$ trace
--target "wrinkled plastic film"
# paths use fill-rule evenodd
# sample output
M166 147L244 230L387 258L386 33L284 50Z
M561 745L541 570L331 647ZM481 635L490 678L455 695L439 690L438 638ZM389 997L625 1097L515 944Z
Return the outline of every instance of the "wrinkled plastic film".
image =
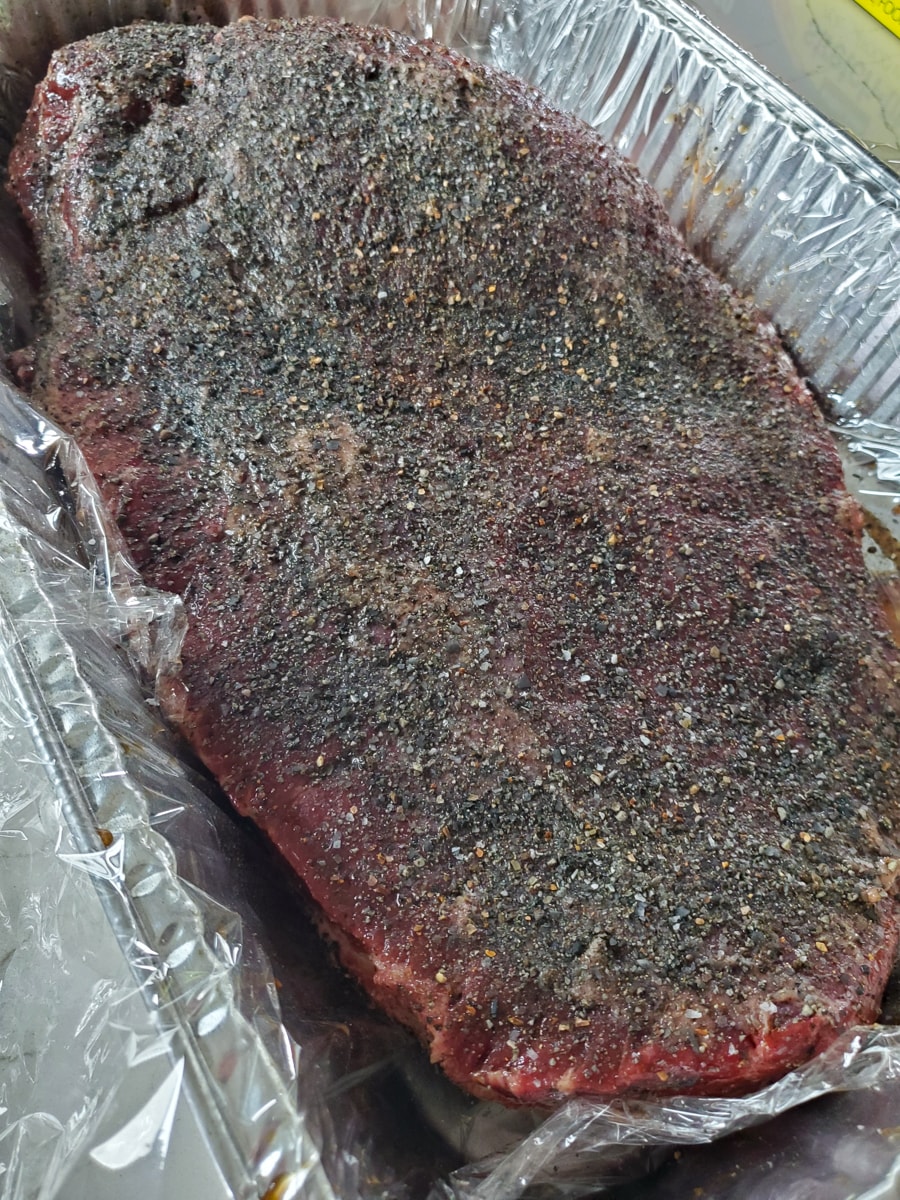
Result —
M397 1068L398 1048L381 1030L353 1024L384 1044L363 1065L306 1074L295 1106L297 1064L346 1036L338 1024L300 1019L293 1042L281 1023L271 974L257 951L246 955L237 916L241 886L217 856L214 823L171 757L165 735L114 646L126 645L150 675L178 649L178 606L141 588L69 443L4 394L0 424L13 438L3 455L4 535L0 561L25 563L20 591L4 576L6 670L0 704L4 773L0 853L15 843L26 881L7 871L0 877L0 925L12 948L0 996L29 995L56 972L69 981L90 930L91 1000L68 1016L58 990L36 1014L32 1041L3 1050L21 1063L0 1116L0 1197L63 1196L82 1178L117 1180L151 1162L158 1195L176 1194L178 1137L206 1139L232 1194L327 1194L331 1187L345 1200L411 1188L412 1171L389 1182L368 1170L365 1147L375 1136L364 1115L344 1122L340 1099L355 1077ZM590 3L333 3L304 6L359 21L376 20L448 42L538 81L563 106L579 112L640 164L693 244L729 279L773 312L815 380L843 417L871 422L850 431L855 452L891 496L898 415L898 189L892 177L674 0L594 0ZM783 1185L799 1160L812 1173L819 1164L822 1127L844 1146L831 1175L855 1157L857 1168L835 1200L888 1184L898 1150L882 1131L900 1123L897 1030L852 1033L814 1064L746 1101L677 1101L660 1106L571 1104L545 1122L470 1103L435 1082L414 1055L404 1073L420 1110L475 1164L432 1182L435 1197L579 1196L641 1180L641 1197L669 1196L666 1170L677 1160L714 1168L717 1149L701 1145L675 1161L673 1152L759 1124L770 1133L767 1162L784 1161L766 1184L748 1142L734 1152L742 1200ZM8 112L20 111L26 84L54 44L132 17L234 19L236 5L123 4L35 6L10 24L0 50L6 65ZM788 1116L801 1102L845 1088L847 1108L827 1110L816 1136ZM76 1061L69 1108L49 1092L61 1059L36 1047L61 1047L67 1027ZM13 305L24 311L13 230L2 229ZM215 882L215 901L175 874L175 854L192 864L197 886ZM50 857L53 880L36 887L34 865ZM331 1184L319 1168L318 1147L328 1147ZM726 1198L735 1180L705 1194Z
M770 1120L820 1096L838 1091L868 1093L878 1089L891 1095L893 1113L900 1111L900 1032L897 1028L850 1030L813 1062L749 1097L736 1099L675 1098L664 1102L622 1101L609 1104L572 1101L510 1151L463 1169L435 1194L460 1200L508 1200L527 1195L565 1200L584 1195L591 1186L615 1187L644 1176L648 1164L661 1156L654 1149L701 1145ZM881 1130L880 1154L866 1154L860 1138L856 1182L878 1183L888 1154L892 1165L900 1150L900 1139L895 1128ZM642 1194L650 1198L660 1194L650 1183Z
M111 593L99 584L96 566L80 565L39 535L40 508L35 506L30 530L21 519L25 497L39 498L38 483L27 469L18 478L10 455L1 491L21 513L15 522L6 503L0 510L0 641L3 657L5 755L13 754L2 799L12 821L6 835L35 847L28 892L15 898L20 945L12 947L13 966L23 947L38 947L48 959L45 981L32 980L35 994L65 987L72 955L82 960L96 938L108 965L89 989L90 1002L69 1034L93 1030L76 1076L82 1085L77 1127L63 1135L62 1162L76 1162L79 1138L87 1147L116 1091L106 1073L128 1074L131 1039L141 1039L140 1062L161 1057L175 1073L151 1107L163 1128L182 1092L202 1116L201 1125L216 1142L214 1157L239 1194L256 1194L256 1180L241 1178L265 1146L270 1178L293 1177L298 1187L317 1166L317 1156L293 1103L293 1063L284 1053L274 1058L259 1031L262 998L248 976L240 990L250 1012L240 1011L236 981L241 956L240 927L209 923L201 898L178 881L172 848L153 828L155 815L190 803L190 785L169 768L168 788L142 789L133 778L126 757L141 753L145 779L153 772L152 722L132 675L111 649L117 634L134 623L133 603L170 610L172 601L125 594L116 623L105 628L100 609L116 612ZM65 1027L24 1029L8 1014L4 1027L24 1045L31 1036L39 1046L67 1036ZM20 1137L23 1097L7 1105L5 1140ZM122 1135L122 1151L90 1149L97 1162L112 1167L132 1138ZM42 514L55 536L57 497L49 494ZM130 747L110 734L115 710L133 742ZM76 494L81 504L97 501L83 482ZM30 1072L23 1063L22 1073L42 1081L37 1061ZM45 926L66 917L66 932ZM100 527L88 522L84 532L99 538ZM45 877L41 868L48 852L54 857ZM32 825L43 833L35 843L27 834ZM29 914L35 923L24 933L21 923ZM49 1057L46 1083L57 1074ZM121 954L111 952L110 933ZM3 981L7 1000L9 967Z
M876 476L879 481L895 485L900 491L900 428L861 419L847 421L842 431L849 442L851 450L864 456L875 464Z

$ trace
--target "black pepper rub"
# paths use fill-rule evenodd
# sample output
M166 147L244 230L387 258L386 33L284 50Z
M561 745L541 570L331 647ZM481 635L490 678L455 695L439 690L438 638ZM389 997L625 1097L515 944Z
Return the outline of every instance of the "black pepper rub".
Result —
M858 520L820 416L768 325L686 253L650 190L595 134L507 76L388 32L313 21L193 29L145 25L102 35L60 51L40 88L12 159L12 184L37 237L46 283L34 381L36 400L78 437L146 580L182 594L190 620L181 673L162 697L170 714L243 811L255 818L305 879L346 962L384 1006L418 1030L451 1077L477 1094L546 1105L572 1093L744 1092L803 1061L849 1024L873 1020L897 942L898 660L858 554Z

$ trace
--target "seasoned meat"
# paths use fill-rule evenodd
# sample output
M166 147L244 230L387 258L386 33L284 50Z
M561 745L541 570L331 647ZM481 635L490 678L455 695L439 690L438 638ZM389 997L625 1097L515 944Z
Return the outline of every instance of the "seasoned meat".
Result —
M849 1025L873 1021L897 945L898 655L861 562L857 515L819 411L767 323L687 253L650 189L596 134L505 74L391 33L314 20L211 29L137 25L61 50L40 87L12 159L12 184L35 234L46 284L34 361L35 401L78 439L145 580L182 595L189 621L180 670L161 693L166 711L242 811L255 819L303 878L345 962L380 1004L419 1032L449 1076L478 1095L548 1106L571 1094L745 1093L809 1058Z

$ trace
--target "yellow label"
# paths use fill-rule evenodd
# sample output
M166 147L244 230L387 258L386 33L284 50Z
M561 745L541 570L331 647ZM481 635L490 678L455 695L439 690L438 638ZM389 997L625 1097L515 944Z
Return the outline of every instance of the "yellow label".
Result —
M887 28L900 38L900 0L856 0L857 3L878 20Z

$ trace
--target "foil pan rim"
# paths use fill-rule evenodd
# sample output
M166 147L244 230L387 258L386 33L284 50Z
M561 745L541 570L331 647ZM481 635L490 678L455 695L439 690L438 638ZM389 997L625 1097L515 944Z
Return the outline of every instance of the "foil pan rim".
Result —
M744 83L756 95L777 106L796 129L806 131L821 141L831 157L838 156L842 165L859 176L858 183L870 183L876 190L875 201L880 204L891 203L900 215L900 176L874 155L862 141L828 117L723 32L686 0L637 0L638 4L657 13L660 19L670 24L695 46L707 48L715 55L718 69L732 73L735 58L740 59L745 77Z

